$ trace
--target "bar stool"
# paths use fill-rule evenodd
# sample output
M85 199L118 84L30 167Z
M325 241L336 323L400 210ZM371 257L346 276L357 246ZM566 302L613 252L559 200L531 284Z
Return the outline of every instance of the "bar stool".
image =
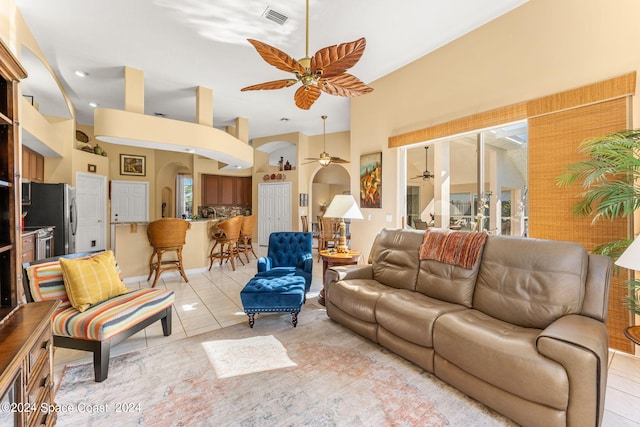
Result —
M240 232L243 220L243 216L237 216L220 222L216 227L212 228L212 239L214 243L209 256L210 260L209 272L215 260L219 258L221 266L223 261L231 261L232 271L235 271L235 258L238 258L243 265L245 264L240 257L238 249L238 241L240 237ZM215 251L219 245L219 251Z
M190 222L177 218L163 218L149 223L147 230L147 235L150 243L153 248L153 252L150 258L149 265L150 270L147 282L155 272L155 276L152 286L154 288L160 275L163 271L178 270L183 279L189 283L183 268L182 255L182 249L186 240L186 232L191 226ZM175 252L177 258L172 260L163 259L165 252Z
M258 258L252 246L252 237L255 226L256 220L256 215L250 215L245 217L244 215L240 233L240 237L238 241L238 251L244 254L247 262L250 262L248 254L252 253L256 259Z

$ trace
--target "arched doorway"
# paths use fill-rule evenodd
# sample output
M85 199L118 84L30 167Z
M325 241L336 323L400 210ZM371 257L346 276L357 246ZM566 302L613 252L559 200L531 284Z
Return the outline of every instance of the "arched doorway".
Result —
M336 194L350 194L350 176L348 171L343 165L333 163L325 167L320 166L315 171L312 178L309 191L309 205L308 210L310 222L316 223L318 217L323 215L324 211Z

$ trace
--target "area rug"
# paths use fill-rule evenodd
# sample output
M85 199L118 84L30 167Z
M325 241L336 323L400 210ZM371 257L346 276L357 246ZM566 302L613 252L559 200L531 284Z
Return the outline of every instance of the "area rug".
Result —
M253 330L244 323L155 347L124 354L111 359L108 380L95 384L91 364L66 366L55 401L69 410L58 413L58 425L63 426L395 426L511 426L515 424L459 392L418 367L330 320L322 307L309 300L300 313L298 327L292 328L289 314L271 314L258 316Z

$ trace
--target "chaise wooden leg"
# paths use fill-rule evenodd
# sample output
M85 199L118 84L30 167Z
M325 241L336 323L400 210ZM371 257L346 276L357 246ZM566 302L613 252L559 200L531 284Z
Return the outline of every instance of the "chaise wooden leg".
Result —
M95 382L102 382L107 378L108 374L109 363L110 353L110 341L108 340L100 343L99 349L96 349L93 354L94 374Z
M297 320L298 312L292 312L291 314L291 318L293 326L294 327L298 326L297 325Z
M163 336L167 336L171 335L172 331L172 307L168 307L166 310L166 316L161 319L161 323L163 331Z

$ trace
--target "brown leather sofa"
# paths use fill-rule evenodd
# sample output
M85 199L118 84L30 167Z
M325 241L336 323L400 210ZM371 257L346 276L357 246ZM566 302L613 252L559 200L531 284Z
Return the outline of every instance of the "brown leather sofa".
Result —
M607 376L608 337L605 325L611 266L609 258L587 253L583 246L575 243L504 236L488 236L480 255L471 269L427 259L421 261L418 253L426 231L395 229L385 229L377 236L368 265L336 267L327 270L325 281L326 308L330 318L414 363L463 392L522 425L531 426L599 426L602 420Z

